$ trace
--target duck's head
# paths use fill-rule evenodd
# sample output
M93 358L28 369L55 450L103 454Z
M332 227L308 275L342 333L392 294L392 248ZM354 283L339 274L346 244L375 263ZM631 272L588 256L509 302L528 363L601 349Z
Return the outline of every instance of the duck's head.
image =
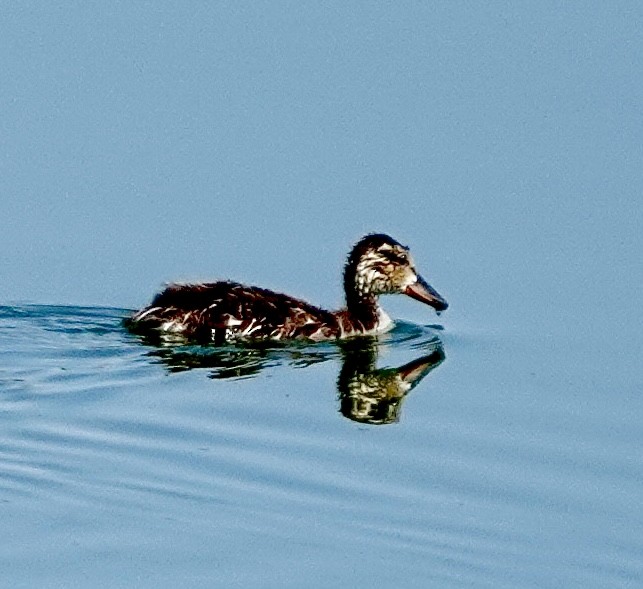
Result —
M385 234L369 234L361 239L353 248L348 258L344 272L344 286L348 302L355 297L362 299L385 294L402 293L431 306L437 311L444 311L448 306L446 300L433 289L417 272L408 248Z

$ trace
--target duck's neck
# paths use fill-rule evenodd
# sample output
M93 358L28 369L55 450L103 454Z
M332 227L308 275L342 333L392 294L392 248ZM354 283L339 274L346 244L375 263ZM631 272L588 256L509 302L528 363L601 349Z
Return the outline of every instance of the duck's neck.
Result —
M376 296L368 294L364 294L360 295L353 290L352 292L346 292L346 302L347 316L351 323L354 330L363 332L376 330L378 326L383 313L380 307Z
M354 249L351 253L344 269L343 283L346 301L346 310L341 313L340 321L345 334L355 334L380 331L387 328L390 323L390 319L380 308L377 295L372 293L364 279L358 279L358 269L361 257L360 252Z

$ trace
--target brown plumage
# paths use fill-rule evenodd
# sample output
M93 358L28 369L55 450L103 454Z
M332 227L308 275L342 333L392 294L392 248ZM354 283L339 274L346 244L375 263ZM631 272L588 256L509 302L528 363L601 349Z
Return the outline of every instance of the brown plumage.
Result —
M383 332L393 324L378 304L378 296L382 294L403 293L429 304L439 311L447 308L447 302L417 274L407 248L385 234L372 234L364 237L356 244L349 255L344 271L344 287L347 305L345 309L333 312L321 309L306 302L274 291L229 281L189 285L170 285L155 297L150 305L136 313L125 322L132 332L221 344L237 340L294 339L327 340Z

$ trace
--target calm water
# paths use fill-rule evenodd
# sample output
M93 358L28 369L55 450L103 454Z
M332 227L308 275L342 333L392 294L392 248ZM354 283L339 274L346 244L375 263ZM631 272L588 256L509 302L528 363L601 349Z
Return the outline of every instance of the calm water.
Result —
M103 588L638 588L643 587L643 125L643 4L639 2L199 2L186 7L176 2L23 2L2 2L0 118L0 588ZM231 279L279 290L331 309L342 303L341 267L352 244L367 232L385 232L410 247L419 271L451 304L444 317L400 296L384 301L390 316L410 319L375 343L265 348L156 347L124 332L120 323L128 310L95 306L142 307L162 282Z
M128 311L108 308L22 306L0 308L0 515L4 540L0 545L2 587L640 587L643 582L642 402L630 373L620 377L606 368L613 358L608 335L598 328L591 337L547 330L528 335L509 327L491 332L401 324L378 341L270 348L155 347L126 333L119 324Z

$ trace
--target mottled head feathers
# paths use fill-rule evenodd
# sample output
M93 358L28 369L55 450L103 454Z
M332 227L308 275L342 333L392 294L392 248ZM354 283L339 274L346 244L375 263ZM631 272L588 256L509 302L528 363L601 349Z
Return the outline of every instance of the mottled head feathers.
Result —
M369 234L364 237L354 246L349 255L344 271L344 287L348 300L355 296L361 298L403 292L406 287L417 279L413 261L407 248L386 234Z

